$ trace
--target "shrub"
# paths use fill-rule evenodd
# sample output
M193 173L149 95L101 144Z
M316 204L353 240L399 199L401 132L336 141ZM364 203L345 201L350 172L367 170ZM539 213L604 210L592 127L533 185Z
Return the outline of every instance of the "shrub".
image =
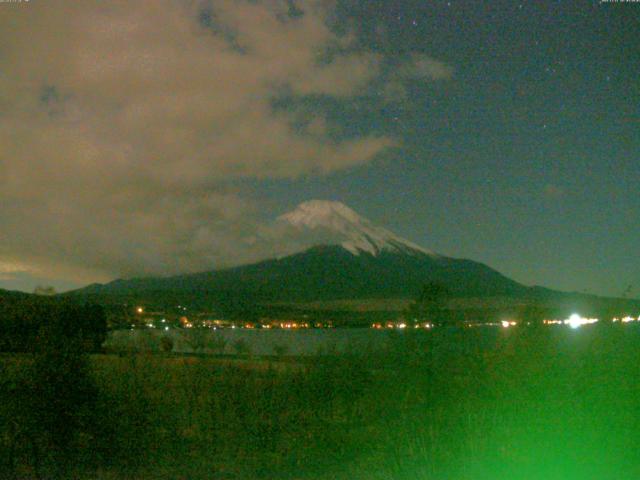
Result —
M174 342L172 338L167 336L163 336L160 341L160 347L162 352L168 353L172 352L174 347Z
M249 355L250 353L250 347L246 340L242 339L239 339L234 342L233 346L235 351L237 355Z

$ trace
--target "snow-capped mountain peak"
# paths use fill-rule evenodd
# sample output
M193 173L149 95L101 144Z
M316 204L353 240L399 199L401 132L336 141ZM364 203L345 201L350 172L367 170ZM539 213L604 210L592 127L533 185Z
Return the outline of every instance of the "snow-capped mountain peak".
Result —
M301 203L295 210L278 217L278 221L282 222L303 231L311 231L324 237L328 237L332 243L337 243L355 255L365 252L375 256L384 251L398 253L435 255L434 253L396 235L387 229L375 225L367 219L359 215L353 210L340 202L319 200L312 200Z

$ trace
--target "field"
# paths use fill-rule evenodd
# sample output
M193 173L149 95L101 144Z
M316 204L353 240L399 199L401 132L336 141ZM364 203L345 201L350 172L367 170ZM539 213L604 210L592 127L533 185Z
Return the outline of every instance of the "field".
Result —
M303 479L545 480L624 479L640 478L640 329L632 325L601 325L573 330L567 327L502 329L487 342L482 329L462 330L451 334L451 342L463 343L470 348L433 351L428 332L407 332L391 336L384 350L308 357L218 357L159 354L95 355L87 358L70 355L0 357L2 373L0 387L0 478L157 479Z

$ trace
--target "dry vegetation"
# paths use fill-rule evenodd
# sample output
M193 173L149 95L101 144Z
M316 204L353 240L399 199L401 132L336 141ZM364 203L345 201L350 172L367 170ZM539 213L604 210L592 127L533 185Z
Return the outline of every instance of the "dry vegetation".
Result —
M465 479L564 480L639 478L640 456L635 447L640 439L636 414L640 405L640 353L636 329L610 326L570 330L565 328L515 329L496 336L489 347L480 347L479 332L452 333L451 344L465 347L444 352L431 349L426 334L411 332L392 338L386 350L365 355L343 355L281 361L274 359L221 359L154 354L134 355L96 355L78 360L73 357L3 356L0 389L1 460L4 478L205 479ZM34 419L50 417L67 419L66 437L58 439L60 423L34 423ZM64 403L52 401L65 389ZM54 440L65 448L51 449ZM46 376L57 371L55 379Z

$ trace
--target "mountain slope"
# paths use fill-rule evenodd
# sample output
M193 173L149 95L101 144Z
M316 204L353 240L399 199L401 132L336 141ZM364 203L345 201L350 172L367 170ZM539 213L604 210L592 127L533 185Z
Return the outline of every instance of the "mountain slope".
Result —
M360 216L346 206L336 202L311 201L278 218L277 222L288 237L282 237L283 243L297 236L309 238L315 246L291 255L227 269L171 277L118 280L103 285L95 284L68 294L77 297L88 297L100 303L140 302L166 306L187 305L198 307L237 310L254 304L299 303L318 301L414 298L426 283L435 282L445 285L456 297L495 297L510 298L517 302L534 299L559 303L571 309L579 306L619 304L622 299L606 299L588 295L559 292L539 287L527 287L508 278L484 264L464 259L456 259L433 253L400 237ZM640 303L624 300L624 304L635 305Z
M105 285L93 285L74 293L87 295L131 297L147 296L183 301L205 298L214 303L227 300L257 303L376 298L413 298L425 283L436 282L444 284L455 294L463 296L525 295L528 288L513 281L481 263L438 255L398 236L386 229L375 225L341 203L315 200L303 203L293 211L279 217L277 223L286 226L287 235L304 236L311 239L316 246L290 256L222 270L163 278L147 278L115 281Z
M425 254L418 256L382 252L376 256L366 253L355 255L341 246L318 246L301 253L282 258L224 270L164 278L150 278L115 281L105 285L94 285L81 290L85 293L129 294L142 291L206 292L233 292L261 301L300 301L359 298L409 298L415 296L424 284L431 281L445 284L455 293L462 295L505 295L524 294L527 288L507 278L486 266L476 262L440 257L434 258Z

